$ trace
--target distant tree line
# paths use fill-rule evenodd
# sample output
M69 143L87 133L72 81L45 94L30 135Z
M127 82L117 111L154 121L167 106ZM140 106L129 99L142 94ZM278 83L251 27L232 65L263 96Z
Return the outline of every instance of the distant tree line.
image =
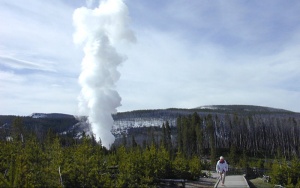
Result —
M22 127L23 131L27 132L31 132L35 134L40 138L38 139L42 139L47 132L51 129L52 131L57 133L68 132L78 121L75 117L71 116L66 116L68 115L52 118L33 118L29 116L20 117L18 116L8 116L0 115L0 139L4 139L9 136L11 135L11 131L14 129L12 125L14 123L16 123L16 119L21 119L22 121Z
M41 187L45 186L52 187L135 187L140 186L149 187L158 185L159 179L168 178L197 179L201 175L201 170L206 169L210 170L217 160L217 156L224 154L231 165L243 168L255 167L268 169L271 176L272 183L293 186L299 186L299 170L300 165L299 158L299 118L292 118L286 115L281 116L268 114L259 115L215 114L200 115L196 113L190 115L177 117L177 126L172 128L167 120L161 127L147 127L140 129L133 129L129 135L124 135L119 144L114 144L108 149L102 146L101 142L96 142L95 138L82 132L80 137L73 137L79 133L59 134L52 130L50 124L48 130L39 133L34 129L27 129L24 125L24 118L20 117L15 118L9 131L10 139L0 138L0 187ZM0 129L0 136L8 134L6 129ZM266 158L273 158L267 164ZM250 157L255 158L255 162L251 161Z
M133 136L138 144L145 147L150 144L154 143L159 145L162 141L172 145L167 147L174 152L179 151L188 157L195 155L204 156L211 156L211 159L216 159L216 154L228 153L234 149L236 153L242 154L243 152L247 152L247 155L255 157L264 157L281 156L287 159L291 159L295 156L300 156L300 117L294 116L290 116L286 114L210 114L205 115L196 113L177 117L176 123L175 127L170 126L167 120L161 127L145 127L128 129L128 135L123 134L123 139L130 145Z
M247 151L248 154L255 157L281 155L285 158L291 158L294 156L300 156L300 139L299 135L300 131L300 119L288 117L289 116L255 115L243 116L235 114L228 114L220 116L216 115L208 115L201 118L197 113L186 117L179 117L177 120L179 150L184 152L190 155L194 152L200 155L205 151L209 150L213 156L217 150L230 150L230 148L236 148L239 152Z

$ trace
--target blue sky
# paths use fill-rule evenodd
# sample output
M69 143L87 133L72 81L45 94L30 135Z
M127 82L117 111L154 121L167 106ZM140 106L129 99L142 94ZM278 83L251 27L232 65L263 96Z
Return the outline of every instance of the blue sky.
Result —
M118 46L117 50L122 54L127 56L127 60L119 67L120 79L117 83L116 89L122 98L122 106L117 110L124 111L142 109L151 109L177 107L182 108L191 108L203 105L224 104L243 104L267 106L285 109L300 112L300 19L298 15L300 11L300 2L272 0L265 1L223 0L210 1L206 0L151 0L126 0L131 20L131 27L135 34L137 40L135 44L126 44ZM34 112L58 112L72 114L78 114L78 97L81 90L77 80L81 71L81 61L84 55L81 47L73 43L74 28L72 18L73 11L82 6L86 6L86 2L78 0L53 0L49 1L29 0L25 3L21 0L1 0L0 8L0 114L28 115ZM95 1L89 1L94 7L99 3Z

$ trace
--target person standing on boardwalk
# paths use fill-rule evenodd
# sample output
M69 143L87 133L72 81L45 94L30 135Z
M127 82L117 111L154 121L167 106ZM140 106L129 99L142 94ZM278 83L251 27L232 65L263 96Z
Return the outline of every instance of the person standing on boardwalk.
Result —
M223 156L220 156L220 160L217 162L216 169L217 173L221 174L220 175L220 179L222 183L222 187L224 185L225 181L226 172L228 171L228 165L226 161L225 161Z

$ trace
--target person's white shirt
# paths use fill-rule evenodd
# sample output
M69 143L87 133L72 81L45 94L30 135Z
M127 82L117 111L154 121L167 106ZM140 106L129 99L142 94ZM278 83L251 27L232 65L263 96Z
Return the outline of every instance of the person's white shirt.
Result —
M216 167L216 171L219 173L226 172L228 171L228 166L227 162L223 159L220 159L217 163Z

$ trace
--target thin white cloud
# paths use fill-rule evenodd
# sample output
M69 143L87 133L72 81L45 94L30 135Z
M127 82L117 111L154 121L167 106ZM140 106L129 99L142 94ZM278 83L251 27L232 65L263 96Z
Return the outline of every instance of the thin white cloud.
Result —
M32 62L15 58L14 57L10 57L2 56L0 54L0 61L2 64L7 66L13 69L32 69L44 71L48 71L55 72L55 69L51 66L51 62L43 63L44 64ZM50 63L50 67L49 65Z
M0 17L1 25L0 34L1 49L3 49L6 53L15 54L14 58L21 59L25 61L32 61L31 58L38 60L42 58L43 62L36 62L40 64L50 59L55 59L57 64L63 61L64 65L60 68L73 67L77 64L70 61L73 56L80 58L80 51L75 48L72 39L73 30L72 19L73 8L66 5L59 1L44 2L31 0L26 3L22 3L22 1L7 1L6 3L2 1L0 5ZM20 58L16 57L16 55L22 57ZM80 67L78 63L76 68ZM73 71L70 68L69 71Z
M33 0L24 2L16 0L12 1L4 1L0 1L0 20L1 24L0 33L0 67L2 70L0 73L0 81L1 89L0 100L1 106L6 106L0 110L0 114L10 114L27 115L33 112L62 112L76 114L77 96L79 92L79 88L77 84L77 78L80 71L81 51L73 45L72 37L73 33L72 14L75 8L61 1L49 1L45 2Z

